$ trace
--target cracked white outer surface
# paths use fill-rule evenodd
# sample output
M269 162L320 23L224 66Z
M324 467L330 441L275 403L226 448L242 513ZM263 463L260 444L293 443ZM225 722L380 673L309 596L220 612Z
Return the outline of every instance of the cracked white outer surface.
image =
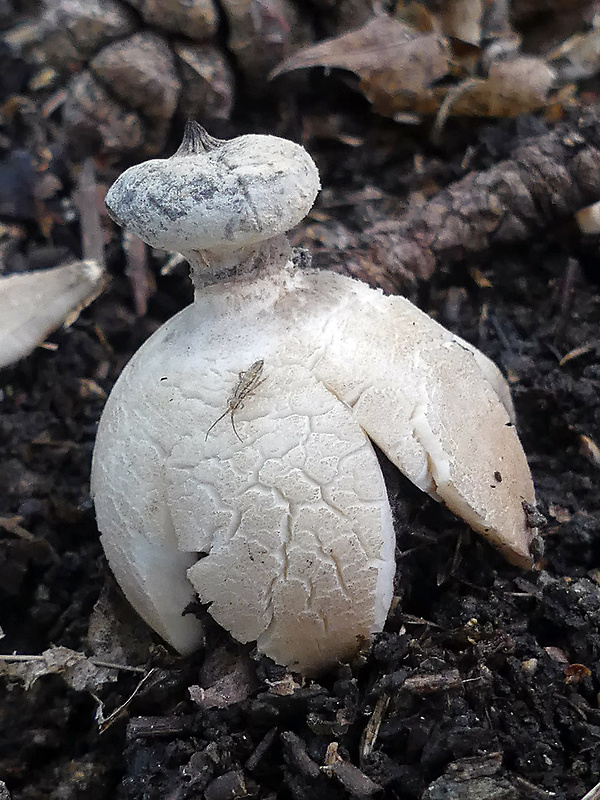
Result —
M201 642L201 623L181 612L197 593L214 618L241 642L257 640L259 649L281 664L311 674L351 656L369 633L383 628L391 599L394 568L394 530L381 472L369 438L413 481L492 539L515 563L530 564L530 534L521 501L535 502L530 473L512 422L508 389L494 364L400 297L391 297L338 274L294 270L289 266L264 278L239 279L205 288L193 303L156 332L126 366L109 399L99 428L93 464L92 487L102 540L110 565L130 601L149 624L181 652L191 652ZM228 414L206 435L210 427L225 410L243 371L262 358L262 382L233 415L241 440L237 439Z

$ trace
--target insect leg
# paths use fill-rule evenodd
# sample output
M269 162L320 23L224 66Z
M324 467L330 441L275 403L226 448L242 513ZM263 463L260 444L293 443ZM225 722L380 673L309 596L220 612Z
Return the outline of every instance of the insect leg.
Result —
M205 441L207 441L209 434L218 423L219 422L229 413L229 409L227 409L221 416L213 422L207 431L205 437Z

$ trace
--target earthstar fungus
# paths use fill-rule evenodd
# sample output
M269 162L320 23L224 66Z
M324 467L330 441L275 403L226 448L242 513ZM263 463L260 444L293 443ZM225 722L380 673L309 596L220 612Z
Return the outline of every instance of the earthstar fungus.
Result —
M371 441L411 480L487 537L515 564L530 567L532 534L521 503L535 503L531 476L516 433L509 390L497 367L471 345L449 332L402 297L390 297L344 275L294 267L285 233L309 212L320 186L314 161L301 146L272 136L244 135L229 141L215 140L193 122L174 157L146 162L128 169L109 190L107 204L113 219L153 246L182 253L190 261L195 301L160 328L131 359L113 389L100 422L93 461L92 488L105 554L124 592L146 622L183 654L193 651L203 641L200 621L182 611L197 595L213 617L240 642L256 641L260 651L290 668L311 675L353 655L366 637L383 628L392 596L395 536L383 478Z

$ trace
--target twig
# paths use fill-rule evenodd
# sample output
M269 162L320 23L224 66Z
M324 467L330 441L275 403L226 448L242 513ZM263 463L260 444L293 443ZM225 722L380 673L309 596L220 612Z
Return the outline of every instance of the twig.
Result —
M132 701L152 675L157 671L153 668L143 676L129 697L106 717L104 715L104 703L95 695L93 695L98 705L95 716L99 731L102 734L118 719L124 714Z
M92 657L87 659L96 666L141 674L145 674L147 670L145 668L106 661Z
M93 159L89 158L82 163L78 176L76 192L74 194L74 200L79 213L83 255L83 259L96 261L103 269L105 268L104 245L104 235L101 221L100 202Z
M87 657L83 654L79 654L74 651L74 655L79 655L83 658L87 658L88 661L96 666L118 670L127 671L142 674L146 673L146 668L133 666L100 660L93 657ZM21 654L0 654L0 660L8 663L15 662L23 662L44 661L46 657L42 654L37 655Z
M370 756L372 752L390 701L390 696L384 693L379 696L375 707L364 729L360 740L359 757L361 766L363 766L366 759Z
M588 792L584 796L581 800L599 800L600 796L600 781Z
M148 247L141 239L125 229L122 238L122 244L126 259L126 274L131 286L136 312L139 317L145 316L149 298L156 292L156 282L148 262Z
M442 692L461 687L463 682L457 669L450 669L434 674L415 675L407 678L402 685L401 689L417 695L427 695L442 691Z
M164 736L181 736L189 727L189 717L169 715L170 716L144 716L134 717L129 720L127 727L127 736L128 740L140 738L156 738Z

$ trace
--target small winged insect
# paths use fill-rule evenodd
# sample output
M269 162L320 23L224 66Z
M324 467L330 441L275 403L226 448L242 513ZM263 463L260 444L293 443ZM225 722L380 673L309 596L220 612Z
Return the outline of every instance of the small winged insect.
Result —
M237 384L233 394L229 399L227 403L227 409L219 418L215 420L206 433L205 442L212 430L226 415L230 415L232 427L238 439L242 440L235 426L234 415L239 409L243 408L245 400L263 383L265 379L261 377L265 361L261 359L256 361L250 366L248 370L244 370L239 373Z

